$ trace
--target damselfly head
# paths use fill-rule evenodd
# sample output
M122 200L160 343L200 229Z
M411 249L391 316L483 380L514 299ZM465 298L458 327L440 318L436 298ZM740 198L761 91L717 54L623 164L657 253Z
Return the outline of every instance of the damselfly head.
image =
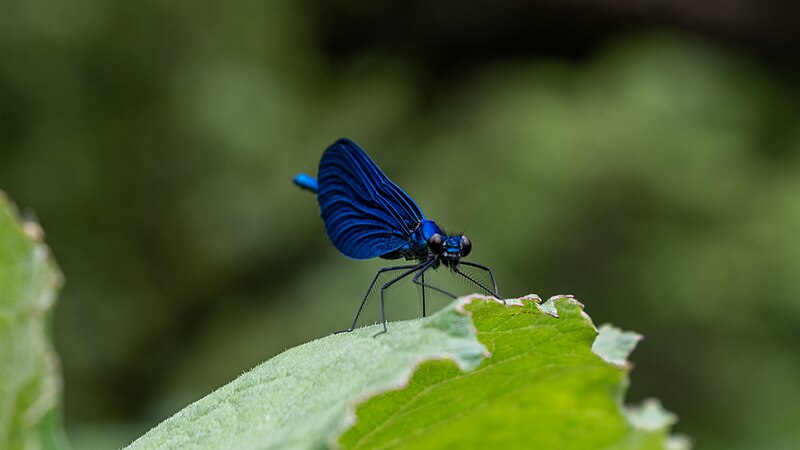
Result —
M466 256L470 253L472 245L470 239L463 235L444 236L439 233L432 234L427 242L429 250L446 262L458 263L459 259Z

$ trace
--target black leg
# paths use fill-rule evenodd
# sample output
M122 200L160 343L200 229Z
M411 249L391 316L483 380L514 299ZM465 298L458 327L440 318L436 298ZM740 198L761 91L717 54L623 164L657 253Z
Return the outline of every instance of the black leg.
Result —
M492 281L494 289L493 295L499 299L502 299L499 294L496 281L490 268L482 265L470 262L464 261L459 262L465 265L478 268L487 271Z
M476 285L491 295L500 300L505 304L505 300L496 293L496 285L495 288L495 292L493 292L486 287L481 283L463 272L459 271L458 268L454 268L454 271L458 274L462 276ZM491 275L491 270L490 272L487 267L486 269Z
M412 279L412 282L422 287L423 289L428 288L436 291L448 296L452 298L458 298L454 294L432 285L425 283L419 279L424 277L424 272L433 266L436 261L435 259L426 263Z
M421 277L422 285L421 291L422 289L422 318L426 317L426 302L424 282L424 271L420 273Z
M368 298L378 279L383 273L392 271L397 270L409 269L419 267L419 265L402 265L400 266L388 267L380 269L376 274L371 283L360 305L353 321L353 323L349 329L339 331L333 334L336 334L353 331L357 323L359 317Z
M384 294L385 290L395 283L417 271L421 268L424 270L426 265L431 265L428 263L423 263L414 266L409 270L405 272L386 283L381 287L381 304L382 322L384 330L375 334L374 337L387 332L387 322L385 316L385 303Z

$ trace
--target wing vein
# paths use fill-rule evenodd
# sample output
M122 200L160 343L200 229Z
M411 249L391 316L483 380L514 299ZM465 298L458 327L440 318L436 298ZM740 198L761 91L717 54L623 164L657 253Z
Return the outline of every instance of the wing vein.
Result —
M404 191L390 180L358 145L346 139L340 139L326 150L320 163L318 178L319 188L318 193L321 215L332 243L346 256L356 259L368 259L399 249L409 242L412 230L425 218L418 206Z

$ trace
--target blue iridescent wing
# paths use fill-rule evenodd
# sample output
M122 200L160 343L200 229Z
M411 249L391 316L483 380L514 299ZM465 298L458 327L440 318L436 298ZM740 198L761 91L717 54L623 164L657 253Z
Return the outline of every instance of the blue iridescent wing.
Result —
M335 247L348 257L355 259L370 259L397 250L409 242L411 233L420 221L424 220L424 215L414 201L400 188L387 177L358 145L347 139L340 139L328 148L321 159L318 176L318 199L322 217L328 234Z

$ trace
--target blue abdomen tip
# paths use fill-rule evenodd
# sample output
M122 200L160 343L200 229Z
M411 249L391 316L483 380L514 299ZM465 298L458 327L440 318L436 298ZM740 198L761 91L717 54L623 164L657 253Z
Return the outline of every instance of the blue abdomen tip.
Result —
M309 190L313 192L318 192L318 184L316 179L309 175L305 174L299 174L294 177L294 183L298 186L304 189Z

